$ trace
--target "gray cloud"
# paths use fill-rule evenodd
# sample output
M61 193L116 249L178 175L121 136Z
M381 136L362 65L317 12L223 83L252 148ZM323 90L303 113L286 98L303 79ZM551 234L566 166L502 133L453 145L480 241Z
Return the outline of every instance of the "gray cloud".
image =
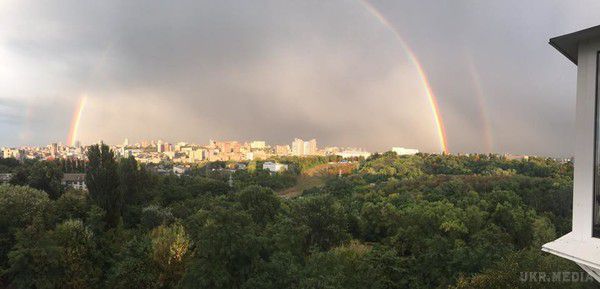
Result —
M9 132L0 134L1 144L42 144L66 138L73 110L81 94L89 95L80 133L81 140L88 143L101 139L118 143L125 137L135 140L150 138L204 142L210 139L265 139L274 143L290 142L293 137L317 137L321 144L359 146L374 150L383 150L393 146L417 147L426 151L437 151L439 146L431 113L415 70L393 35L357 1L72 1L9 1L0 5L0 62L9 64L0 69L0 103L20 101L36 116L17 120L0 109L0 129ZM597 4L591 1L576 6L560 1L506 1L496 2L466 1L371 1L401 33L420 59L437 96L446 125L450 150L457 152L487 152L486 129L492 135L492 151L503 152L566 155L571 154L574 112L575 68L547 45L547 38L597 24ZM480 82L478 93L468 61L473 63Z

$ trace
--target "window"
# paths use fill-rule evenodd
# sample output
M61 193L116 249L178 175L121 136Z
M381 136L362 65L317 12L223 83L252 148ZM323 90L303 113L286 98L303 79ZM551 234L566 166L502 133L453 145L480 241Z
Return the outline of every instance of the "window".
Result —
M599 113L600 107L600 102L598 101L599 91L599 79L600 75L598 71L600 67L600 50L597 54L596 73L595 96L595 124L594 147L594 178L593 183L594 189L593 206L593 237L600 238L600 167L600 131L599 133L600 125Z

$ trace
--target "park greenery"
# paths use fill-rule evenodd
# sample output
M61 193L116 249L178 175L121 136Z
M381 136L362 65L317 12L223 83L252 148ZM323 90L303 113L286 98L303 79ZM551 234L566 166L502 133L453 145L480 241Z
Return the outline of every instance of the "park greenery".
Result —
M0 186L0 288L7 288L297 288L579 288L597 288L596 282L539 282L519 279L522 272L581 272L575 264L541 252L541 245L570 231L573 164L549 159L509 160L499 155L473 155L465 156L422 154L398 157L395 153L377 154L358 162L354 170L344 173L324 174L320 185L305 189L299 196L283 197L278 193L294 185L299 176L312 167L342 160L324 157L279 159L291 165L289 171L275 174L262 170L259 161L242 170L227 169L227 163L207 164L183 176L156 174L132 158L118 158L105 144L90 147L86 165L42 161L22 163L0 158L0 170L14 173L11 183ZM62 173L85 170L88 192L61 187Z

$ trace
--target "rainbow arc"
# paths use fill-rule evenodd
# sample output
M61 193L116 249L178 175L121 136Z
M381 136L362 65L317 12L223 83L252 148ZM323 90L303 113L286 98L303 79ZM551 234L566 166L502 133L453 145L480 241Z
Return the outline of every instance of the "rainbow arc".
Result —
M87 95L83 94L80 98L72 119L68 136L67 141L67 145L72 147L73 145L74 147L76 140L77 142L79 128L82 117L86 102L87 102Z
M393 33L401 46L406 53L409 59L416 69L425 92L433 115L437 134L439 141L440 148L443 153L448 153L448 147L445 127L441 116L437 99L421 64L414 52L403 38L399 32L383 14L379 10L366 0L359 0L362 5L390 31ZM73 146L77 140L79 127L87 99L85 94L79 98L79 102L74 113L71 124L67 141L69 146ZM110 48L110 44L105 51L105 52L100 63L104 63L106 56Z
M360 0L360 3L374 16L378 19L380 23L393 33L401 46L406 53L409 59L416 69L428 100L433 115L440 147L441 151L444 153L448 153L448 147L445 127L441 116L437 99L421 64L416 55L398 31L386 17L374 6L369 2L365 0Z
M107 57L109 53L112 48L112 42L107 45L102 54L102 55L94 66L88 78L87 83L84 87L85 89L78 99L78 103L73 114L69 131L67 138L67 145L73 146L78 139L79 128L88 96L87 95L87 88L90 81L95 78L102 68L107 61Z
M474 86L474 95L476 99L475 101L479 108L480 115L480 119L483 126L483 133L482 135L484 143L485 151L487 153L493 153L493 139L491 122L486 107L486 99L483 88L480 75L476 65L471 54L466 54L466 61L468 70L472 81Z

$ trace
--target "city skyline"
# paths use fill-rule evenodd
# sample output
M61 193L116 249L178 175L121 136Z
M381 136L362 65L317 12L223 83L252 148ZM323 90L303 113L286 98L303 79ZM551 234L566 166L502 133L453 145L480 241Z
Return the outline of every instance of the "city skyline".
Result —
M178 141L166 141L162 139L144 139L132 141L126 137L121 143L108 143L101 141L87 144L76 141L71 145L58 142L41 145L18 146L14 147L0 145L1 151L0 157L5 158L46 160L63 159L85 159L86 151L90 146L98 144L106 144L120 157L132 156L142 163L148 163L161 164L167 161L179 164L190 164L202 162L227 161L235 161L240 162L257 160L264 161L276 157L338 156L344 159L367 158L373 154L393 152L399 155L413 155L423 152L418 148L409 148L401 146L395 146L379 151L371 151L355 146L317 145L317 139L306 140L295 138L289 143L273 143L263 140L219 140L209 139L207 143L198 142ZM540 157L563 161L573 160L571 156L550 156L504 153L490 153L494 155L504 157L509 160L520 159L526 160L530 157ZM473 153L453 153L453 155L470 155Z
M203 146L211 141L228 142L235 142L250 146L255 142L264 142L266 146L274 151L281 147L286 147L290 152L291 157L295 140L304 140L297 137L293 137L286 142L275 142L270 140L254 138L241 139L233 138L220 139L214 138L209 138L206 140L193 141L186 139L178 139L178 140L163 138L149 138L131 139L126 137L120 141L110 142L101 139L90 142L82 142L78 140L74 140L72 145L71 143L59 140L42 143L15 145L0 144L0 148L14 149L25 148L39 148L51 146L55 144L59 146L66 147L76 148L80 146L85 147L97 144L103 143L113 147L120 147L124 146L135 147L156 147L157 143L162 143L171 145L180 144L185 144L193 146ZM418 146L409 147L404 144L392 144L391 146L376 150L372 150L367 148L349 143L347 144L324 143L319 142L321 149L334 148L338 148L342 150L348 149L358 151L372 153L383 153L399 149L399 151L413 151L425 153L442 153L440 152L429 152ZM564 154L530 154L522 152L499 151L488 153L461 151L447 152L447 154L456 155L483 154L489 154L511 156L526 156L547 157L561 159L567 159L572 157L572 155ZM314 138L304 138L308 141L303 141L303 144L313 140L317 140ZM296 155L302 155L301 153Z
M175 142L170 142L162 140L142 140L138 142L131 142L127 138L118 144L107 144L119 157L128 157L132 156L141 163L161 164L166 163L193 164L202 162L231 161L239 162L244 161L267 160L273 157L339 156L343 158L367 158L372 154L362 148L330 146L318 147L316 139L304 140L296 138L289 144L271 144L263 140L244 141L230 140L225 141L211 140L206 143L193 143L181 141ZM12 158L19 160L54 160L58 159L69 160L85 160L87 151L91 145L82 144L77 140L71 144L53 143L43 146L3 147L1 157L5 159ZM418 153L419 149L409 149L401 147L393 147L389 150L401 155L413 155ZM100 141L96 144L104 143Z
M176 140L163 138L149 138L131 139L126 137L120 141L114 142L109 142L101 139L90 142L82 142L76 139L72 141L72 143L59 140L46 142L46 143L33 144L13 145L0 144L0 147L12 148L23 147L41 147L56 144L60 146L71 147L88 146L102 143L113 146L155 146L159 143L174 144L180 143L195 144L209 143L212 141L224 141L226 142L233 141L250 145L250 146L256 143L262 143L268 146L274 147L282 145L287 145L291 148L295 140L303 140L302 138L294 137L286 142L281 142L277 143L269 140L253 138L247 139L239 139L233 138L216 140L216 138L209 138L205 141L192 141L185 139L180 139ZM325 144L326 147L356 147L358 146L346 145ZM303 141L303 143L312 141L316 141L316 138L306 138L307 141Z

